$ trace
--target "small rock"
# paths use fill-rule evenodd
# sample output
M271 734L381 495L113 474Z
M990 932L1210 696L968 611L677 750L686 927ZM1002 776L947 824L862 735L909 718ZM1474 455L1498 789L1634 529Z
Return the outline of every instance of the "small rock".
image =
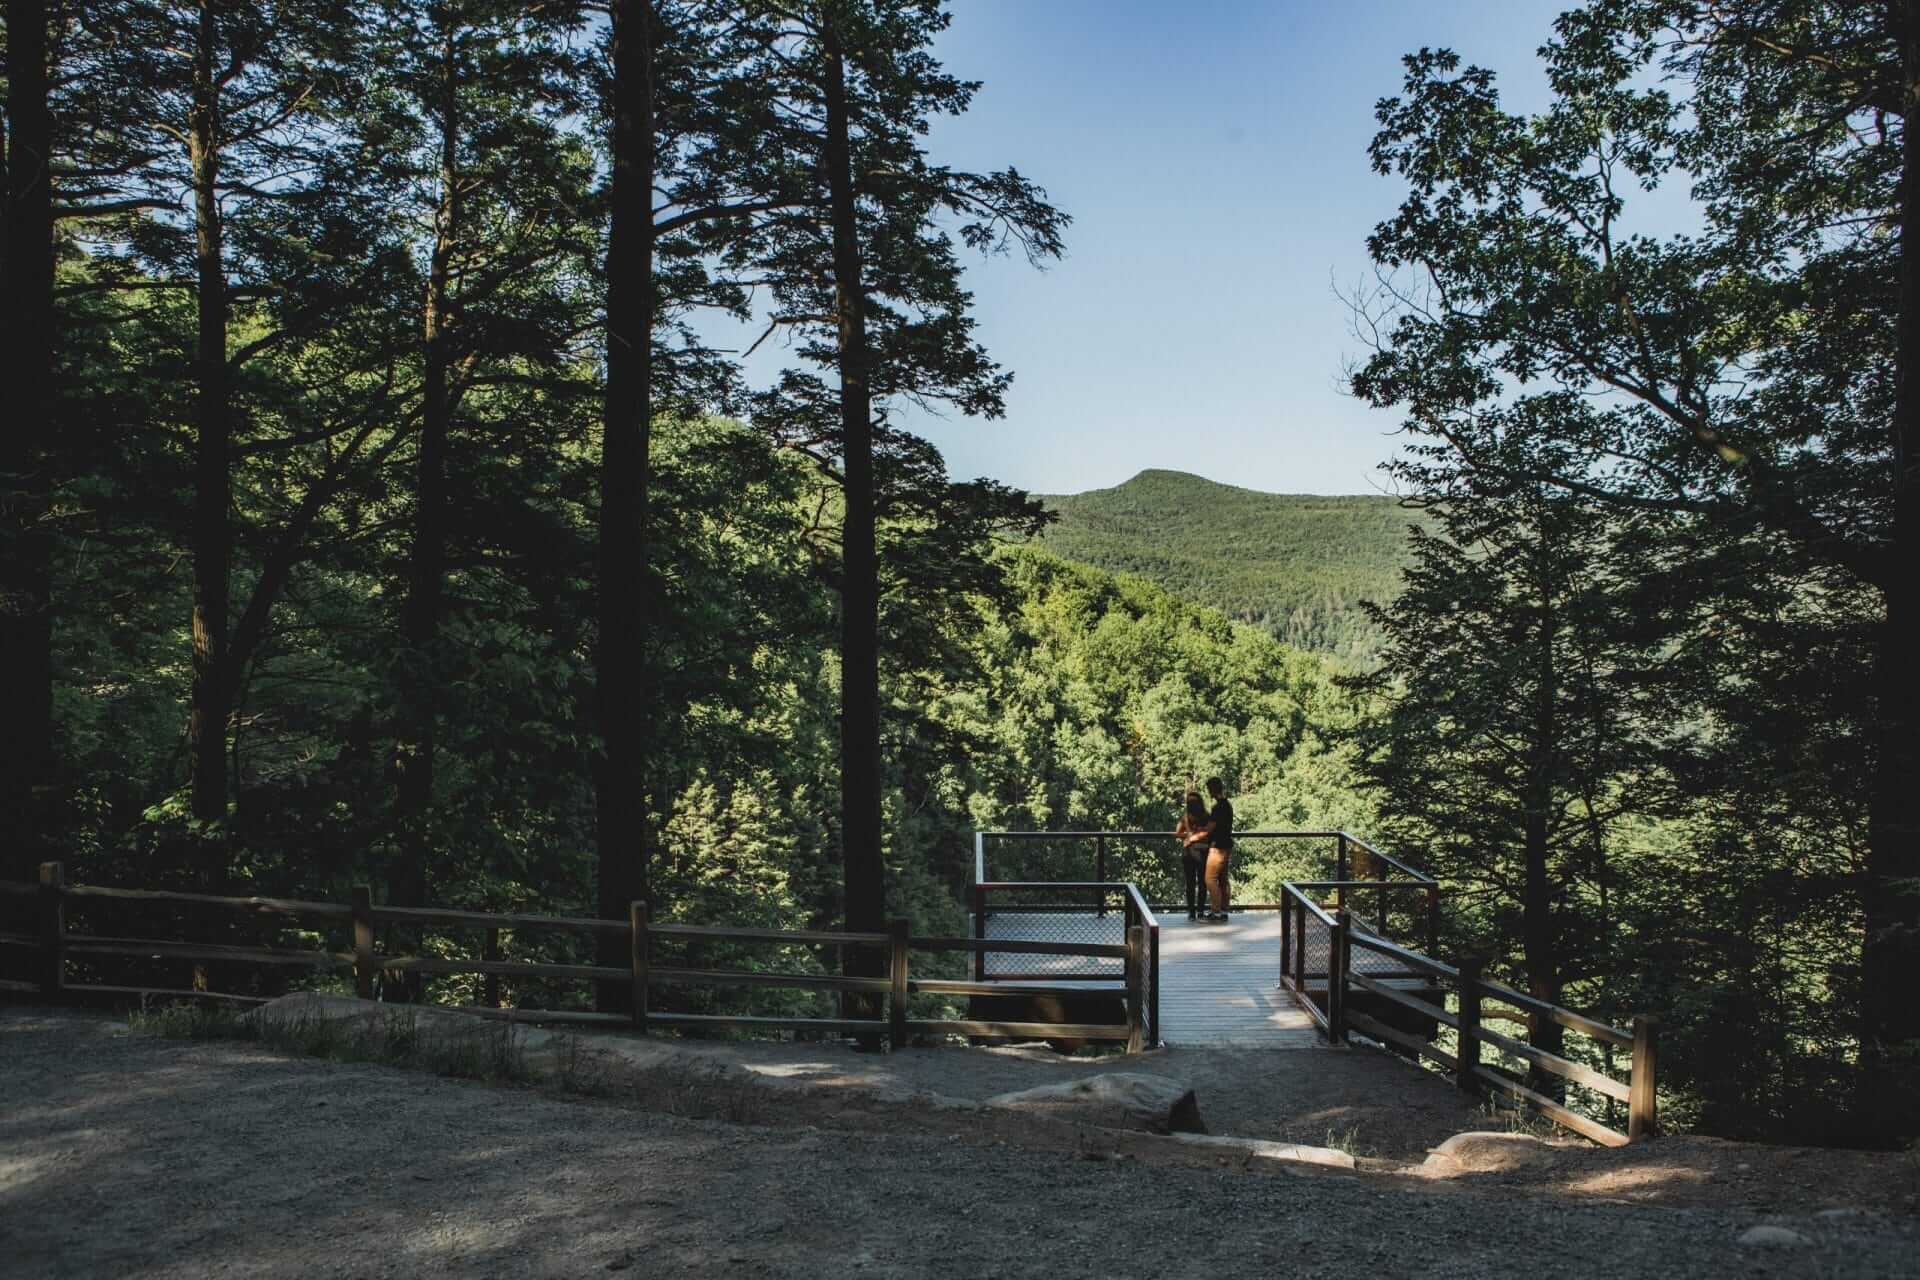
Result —
M1811 1243L1806 1236L1789 1228L1771 1225L1760 1225L1749 1229L1739 1236L1738 1243L1744 1247L1802 1247Z

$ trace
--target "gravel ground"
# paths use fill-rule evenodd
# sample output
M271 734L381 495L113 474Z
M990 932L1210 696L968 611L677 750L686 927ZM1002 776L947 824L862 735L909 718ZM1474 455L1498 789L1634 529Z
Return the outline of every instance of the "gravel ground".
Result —
M375 1067L294 1058L250 1044L174 1042L127 1034L123 1023L85 1015L13 1011L0 1019L0 1256L6 1276L582 1276L587 1274L904 1275L1392 1274L1433 1276L1719 1274L1910 1276L1920 1273L1920 1222L1910 1216L1571 1204L1544 1197L1420 1184L1400 1177L1164 1166L1136 1158L1023 1149L986 1134L891 1134L729 1124ZM1762 1224L1790 1228L1801 1244L1742 1246L1741 1235Z

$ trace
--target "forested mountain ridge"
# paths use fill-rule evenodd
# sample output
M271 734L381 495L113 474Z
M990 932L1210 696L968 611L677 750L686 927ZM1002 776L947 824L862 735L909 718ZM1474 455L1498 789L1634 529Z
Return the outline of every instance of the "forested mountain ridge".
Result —
M1042 495L1057 521L1037 539L1058 555L1105 569L1147 578L1181 597L1219 609L1232 618L1261 626L1289 645L1331 655L1353 665L1370 665L1378 650L1380 635L1359 607L1360 600L1388 601L1400 591L1400 571L1408 560L1406 527L1424 518L1387 495L1278 495L1219 483L1189 473L1149 469L1116 487L1069 495Z

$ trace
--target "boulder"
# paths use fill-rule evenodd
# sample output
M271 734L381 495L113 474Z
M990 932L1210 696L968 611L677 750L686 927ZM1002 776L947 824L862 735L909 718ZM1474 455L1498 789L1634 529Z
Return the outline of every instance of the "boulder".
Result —
M1236 1153L1252 1158L1311 1164L1325 1167L1352 1170L1358 1166L1355 1157L1348 1153L1329 1148L1277 1142L1266 1140L1182 1133L1172 1136L1181 1143Z
M1206 1133L1193 1088L1179 1081L1143 1073L1106 1073L987 1098L986 1106L1025 1111L1107 1127L1137 1129L1158 1133Z
M1750 1228L1738 1237L1738 1244L1745 1247L1772 1248L1791 1248L1807 1246L1810 1242L1807 1237L1792 1229L1776 1225L1761 1225Z
M1511 1171L1546 1162L1552 1158L1560 1146L1531 1135L1494 1131L1473 1131L1454 1135L1430 1151L1424 1163L1431 1170L1448 1174L1464 1172L1477 1173Z

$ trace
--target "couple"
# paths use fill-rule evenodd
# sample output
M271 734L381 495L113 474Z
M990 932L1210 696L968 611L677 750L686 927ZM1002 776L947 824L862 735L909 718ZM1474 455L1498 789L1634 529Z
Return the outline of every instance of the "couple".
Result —
M1186 808L1173 833L1182 839L1188 918L1224 923L1228 918L1228 868L1233 847L1233 810L1220 777L1207 779L1206 788L1215 803L1209 813L1196 790L1186 794ZM1211 910L1200 911L1199 892L1202 881L1211 896Z

